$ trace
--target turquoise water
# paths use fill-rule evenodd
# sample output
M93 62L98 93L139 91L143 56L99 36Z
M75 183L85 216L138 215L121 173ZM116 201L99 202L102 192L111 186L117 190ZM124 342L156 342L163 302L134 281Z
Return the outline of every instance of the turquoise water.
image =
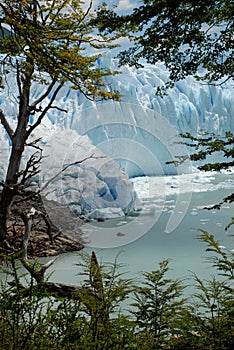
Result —
M143 204L143 209L138 216L117 219L99 223L93 222L83 227L89 241L83 252L90 253L93 249L101 262L113 262L118 254L118 262L126 264L123 270L130 276L138 280L142 271L149 271L156 268L158 262L165 258L171 259L171 270L170 274L174 277L186 278L191 276L191 271L203 278L208 277L213 272L205 262L206 255L205 251L206 245L195 238L199 235L198 229L206 230L214 235L221 245L229 249L234 249L234 225L226 232L225 227L230 221L233 214L233 205L225 204L221 210L205 210L204 207L218 202L224 197L230 194L234 187L233 173L222 175L213 173L200 176L193 176L193 182L186 174L179 179L175 177L168 177L144 179L135 179L136 187ZM81 259L78 253L68 253L60 256L50 270L53 274L49 278L54 281L76 284L80 281L80 271L76 265ZM173 229L168 234L168 222Z

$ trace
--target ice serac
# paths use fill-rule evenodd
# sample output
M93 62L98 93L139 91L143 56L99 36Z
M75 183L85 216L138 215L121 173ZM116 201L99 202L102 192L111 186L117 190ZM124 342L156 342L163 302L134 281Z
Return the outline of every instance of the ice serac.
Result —
M73 130L56 131L47 141L44 151L44 156L41 167L40 181L43 197L50 201L56 201L68 207L76 214L82 214L96 219L101 218L112 218L125 215L131 212L139 209L139 201L135 192L133 186L128 177L116 162L92 145L88 136L80 136Z
M164 163L170 161L176 155L186 152L185 148L181 150L176 142L178 133L188 131L195 135L204 130L221 134L226 131L234 131L234 92L233 87L230 83L222 86L214 86L201 84L191 77L177 83L174 89L170 90L167 95L162 98L155 95L156 89L159 85L163 85L167 80L167 74L162 64L152 65L146 64L144 68L137 69L130 67L123 67L121 74L105 78L110 89L118 89L122 97L120 102L107 101L96 103L89 101L77 91L64 87L57 98L57 102L60 107L69 111L66 115L55 110L51 111L48 116L53 124L76 130L79 134L88 136L96 146L119 163L131 177L143 175L156 175L180 173L189 171L189 164L179 169ZM118 62L107 53L97 64L101 67L110 67L116 70Z

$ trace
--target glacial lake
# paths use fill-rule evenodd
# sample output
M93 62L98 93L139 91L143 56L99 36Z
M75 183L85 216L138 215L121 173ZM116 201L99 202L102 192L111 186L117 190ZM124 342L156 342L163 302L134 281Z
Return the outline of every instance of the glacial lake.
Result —
M87 253L95 251L100 262L113 262L118 254L118 262L125 265L120 271L127 272L127 277L139 278L141 272L150 271L158 267L158 262L166 258L170 258L171 276L181 278L187 278L191 275L191 271L202 278L208 278L212 271L205 262L206 252L205 254L206 245L197 239L199 228L213 234L220 244L230 250L234 249L234 224L228 231L224 231L233 216L233 204L225 203L220 210L204 209L204 207L209 207L216 203L220 202L222 198L231 194L234 189L234 183L233 172L223 174L215 173L201 173L173 176L133 178L134 185L142 204L142 210L136 215L99 222L94 221L81 226L87 238L87 244L83 251ZM82 260L78 253L67 253L59 256L48 272L52 273L49 280L73 284L78 284L81 278L80 274L81 270L76 265Z

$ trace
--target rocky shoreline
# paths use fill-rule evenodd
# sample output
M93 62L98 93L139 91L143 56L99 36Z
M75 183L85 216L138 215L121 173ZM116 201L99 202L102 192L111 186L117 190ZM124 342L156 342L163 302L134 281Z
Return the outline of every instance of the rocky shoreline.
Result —
M68 252L81 250L84 246L83 233L81 229L83 222L80 218L73 215L68 208L53 202L46 203L38 196L27 201L17 203L12 206L11 213L8 223L8 236L6 240L0 244L0 255L6 255L8 256L22 250L22 243L25 231L25 223L23 217L33 209L37 212L32 219L32 227L30 232L30 236L27 249L28 258L33 259L41 257L54 256ZM48 215L48 211L50 211L50 215Z

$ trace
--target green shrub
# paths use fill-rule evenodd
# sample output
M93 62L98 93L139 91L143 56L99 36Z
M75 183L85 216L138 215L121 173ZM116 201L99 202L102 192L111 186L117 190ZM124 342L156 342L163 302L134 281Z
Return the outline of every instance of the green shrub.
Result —
M81 287L71 295L62 298L47 292L45 279L38 281L34 277L22 273L22 267L18 262L18 257L12 257L8 259L9 268L2 268L2 276L5 276L1 283L0 298L0 350L7 350L68 350L107 350L111 349L148 350L154 349L173 350L229 350L233 349L234 328L233 267L234 253L221 247L214 237L203 230L199 238L207 244L208 259L212 266L216 268L217 274L206 281L193 274L194 293L186 299L183 294L186 287L184 281L167 277L169 269L169 260L160 261L158 269L143 273L143 280L136 285L120 271L121 266L117 263L117 259L112 263L99 265L95 253L82 256L82 260L79 266L84 277ZM33 263L31 267L37 271L37 264Z

